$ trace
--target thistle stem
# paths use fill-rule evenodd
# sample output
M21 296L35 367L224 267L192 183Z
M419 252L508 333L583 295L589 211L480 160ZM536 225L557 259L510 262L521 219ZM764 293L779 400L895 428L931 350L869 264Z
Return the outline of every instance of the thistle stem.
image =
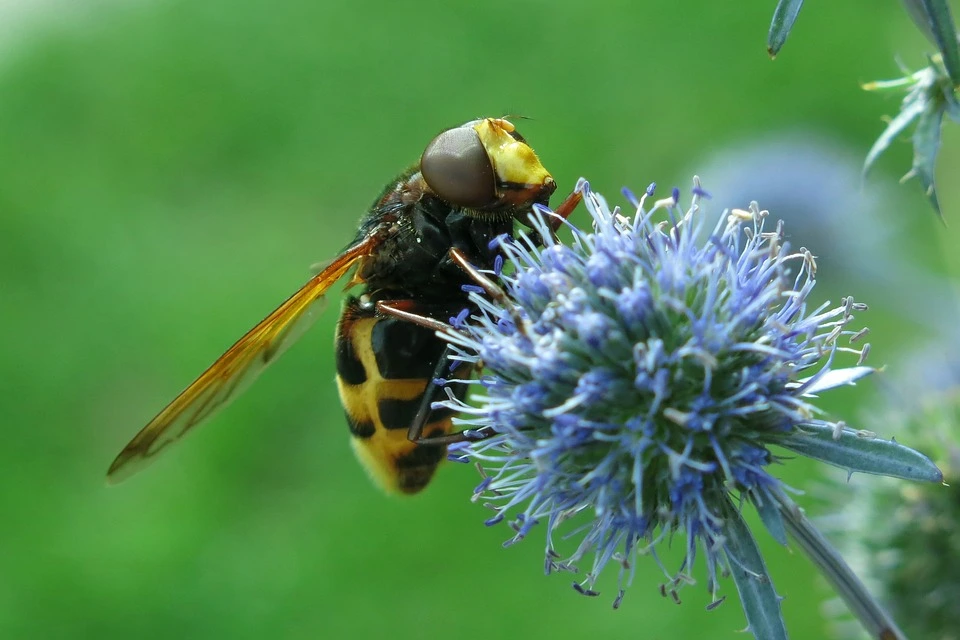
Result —
M807 555L817 566L823 575L833 586L838 594L871 637L880 640L908 640L879 602L874 598L832 545L813 525L805 516L799 506L781 491L776 491L775 495L788 531Z

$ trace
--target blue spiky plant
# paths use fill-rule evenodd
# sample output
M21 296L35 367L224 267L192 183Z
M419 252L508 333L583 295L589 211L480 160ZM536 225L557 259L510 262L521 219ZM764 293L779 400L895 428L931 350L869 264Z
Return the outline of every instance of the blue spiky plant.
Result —
M679 206L679 189L647 209L654 185L639 199L626 191L631 210L613 209L583 181L578 185L593 221L591 231L571 227L573 242L561 243L554 234L551 210L537 208L533 235L497 239L511 268L499 275L506 295L489 297L479 289L470 294L480 313L451 318L451 327L440 334L452 345L455 359L483 369L469 405L452 396L436 405L456 410L468 435L495 435L451 448L452 459L477 462L485 475L475 494L496 510L488 525L507 520L515 530L510 543L523 539L539 524L546 530L546 571L575 568L592 555L591 569L573 587L585 595L596 595L595 582L605 567L614 565L619 573L618 607L632 578L636 555L656 555L659 544L682 533L686 536L685 556L678 567L666 568L665 590L674 591L687 582L698 553L704 558L712 601L719 604L720 576L732 574L751 630L757 638L786 638L779 599L742 510L752 504L769 534L785 545L788 531L821 566L873 633L899 633L793 503L772 468L779 460L773 447L855 471L930 481L940 480L939 471L924 456L895 442L871 437L826 417L813 402L816 395L867 376L874 370L863 363L869 349L853 320L866 307L849 297L837 305L809 305L816 267L811 253L789 249L779 225L769 229L761 209L733 210L707 233L699 211L703 191L696 180L692 204L685 212ZM580 540L572 554L561 556L554 542L571 535Z

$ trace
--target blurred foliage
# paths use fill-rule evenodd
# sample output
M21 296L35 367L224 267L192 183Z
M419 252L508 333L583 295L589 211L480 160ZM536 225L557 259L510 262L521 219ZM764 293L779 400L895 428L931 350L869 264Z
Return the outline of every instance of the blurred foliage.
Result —
M858 72L873 78L887 73L895 52L917 50L916 31L896 4L838 3L805 14L804 29L791 38L791 54L772 64L754 43L770 17L766 4L731 11L720 2L639 3L490 2L478 4L187 0L100 1L61 11L50 1L0 54L0 373L5 446L0 447L0 638L318 637L485 637L493 633L552 637L613 636L738 638L745 621L738 605L706 612L707 592L688 589L681 607L661 597L655 562L639 564L634 586L619 612L610 611L614 584L595 600L574 593L569 576L541 576L542 553L533 542L502 551L508 530L482 527L487 512L466 499L477 479L470 468L448 465L426 493L413 499L387 498L372 486L354 460L332 379L334 309L245 396L147 472L116 488L104 488L103 473L118 449L191 378L308 277L308 265L332 257L351 237L356 221L386 181L415 159L436 131L480 115L521 114L532 117L520 127L564 188L583 175L613 199L621 186L689 184L688 167L727 145L776 130L808 129L855 148L868 149L884 107L861 92L845 59L856 37ZM819 603L828 593L803 557L762 539L792 636L823 637ZM877 299L866 321L873 329L873 364L881 364L916 340L895 299ZM916 245L927 267L943 272L960 266L936 263L919 193L892 213L916 220L896 241ZM794 462L785 468L786 481L802 488L817 471ZM848 415L867 389L845 391L832 409ZM850 293L840 272L819 294ZM939 191L945 208L960 198L949 180ZM939 171L957 166L948 142ZM855 19L863 27L854 37L843 27ZM907 145L890 151L906 162Z
M956 122L960 122L960 103L955 89L960 82L960 43L949 5L949 0L903 0L902 4L917 27L937 48L937 53L929 57L929 66L914 73L904 70L905 77L897 80L873 82L863 85L866 90L891 89L904 89L907 93L896 116L891 118L888 125L866 155L863 173L867 173L880 154L887 149L894 140L912 126L913 162L903 181L916 176L936 215L943 218L935 183L935 165L941 142L941 128L944 114ZM774 58L788 38L804 0L780 0L775 10L768 34L768 53ZM858 22L850 25L851 30L862 27Z
M942 57L945 72L949 77L953 86L960 85L960 43L958 37L957 28L950 9L950 0L902 0L902 3L913 21L921 31L937 48L938 55Z
M956 91L939 55L930 57L929 66L916 72L906 72L904 77L896 80L871 82L864 85L864 89L872 91L883 90L897 90L906 92L899 113L891 119L887 126L868 152L864 164L864 174L868 173L880 154L886 150L894 140L912 126L913 130L911 138L914 150L912 166L901 181L916 177L936 214L943 219L935 182L936 159L941 145L941 131L944 115L960 123L960 103L957 98Z

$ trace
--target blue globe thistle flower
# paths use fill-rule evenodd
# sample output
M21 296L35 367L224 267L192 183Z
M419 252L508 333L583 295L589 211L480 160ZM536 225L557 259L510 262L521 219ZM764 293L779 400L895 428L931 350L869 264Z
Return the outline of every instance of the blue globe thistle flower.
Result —
M842 286L871 302L871 313L894 314L922 328L923 333L951 331L956 326L957 306L950 279L911 259L923 247L911 246L909 228L916 221L903 215L905 194L884 183L864 183L861 173L862 152L812 129L762 133L757 138L734 141L693 162L711 176L711 220L723 210L756 199L785 222L793 247L814 247L820 272L818 288ZM856 229L856 242L850 242L850 229Z
M719 576L732 573L752 632L763 639L785 637L778 596L741 510L752 503L769 533L784 545L789 530L816 560L821 543L770 468L780 460L773 446L856 471L930 480L939 479L939 472L924 456L893 442L865 436L823 416L812 401L816 394L858 380L874 370L861 364L870 347L859 342L866 331L853 329L854 314L867 308L849 297L838 306L808 305L817 265L809 252L790 252L779 225L768 230L763 212L753 203L749 211L733 210L707 235L697 214L703 193L696 179L692 206L685 213L678 208L679 190L645 210L654 185L639 199L625 192L633 210L628 216L611 207L583 181L578 185L594 224L591 232L572 227L573 243L563 245L552 232L548 208L537 209L533 224L539 243L524 235L497 239L514 270L500 275L505 295L470 293L480 313L452 318L449 330L439 332L452 347L452 359L483 368L470 405L453 396L434 405L460 411L459 424L478 440L451 447L451 459L477 462L485 477L474 493L497 512L486 524L508 521L516 531L507 544L520 541L539 523L546 532L546 571L574 570L585 557L592 556L591 570L573 586L584 595L596 595L595 582L603 569L612 564L619 573L618 607L632 578L635 555L650 554L658 563L657 546L679 533L686 534L685 556L679 566L666 572L665 594L687 583L698 553L705 560L713 606L719 603ZM555 542L574 536L580 541L570 555L560 555ZM896 627L879 613L884 628ZM832 556L822 562L835 569Z

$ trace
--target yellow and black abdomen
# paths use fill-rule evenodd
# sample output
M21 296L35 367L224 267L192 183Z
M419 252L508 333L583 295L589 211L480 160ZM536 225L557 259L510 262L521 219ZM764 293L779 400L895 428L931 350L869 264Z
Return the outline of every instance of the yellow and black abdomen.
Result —
M446 453L445 445L416 445L408 439L408 430L422 404L425 392L444 350L444 343L429 329L392 317L376 317L373 304L364 304L354 296L345 301L336 336L337 384L351 434L354 450L373 478L387 490L410 494L418 492L428 484ZM445 435L452 431L452 411L438 408L428 415L420 437L427 438ZM453 390L463 393L466 386L458 384Z

